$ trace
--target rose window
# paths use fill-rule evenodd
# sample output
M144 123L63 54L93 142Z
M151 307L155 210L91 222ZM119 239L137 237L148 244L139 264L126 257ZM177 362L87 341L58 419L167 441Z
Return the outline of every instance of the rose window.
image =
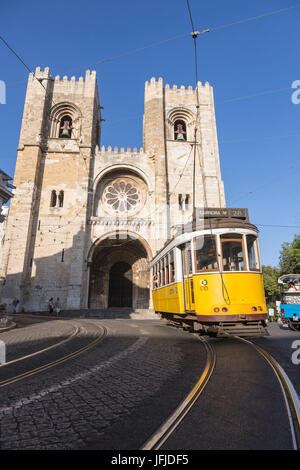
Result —
M105 192L105 201L108 205L108 206L116 211L124 212L125 211L130 211L136 208L140 198L137 188L131 183L123 181L111 183L106 189Z

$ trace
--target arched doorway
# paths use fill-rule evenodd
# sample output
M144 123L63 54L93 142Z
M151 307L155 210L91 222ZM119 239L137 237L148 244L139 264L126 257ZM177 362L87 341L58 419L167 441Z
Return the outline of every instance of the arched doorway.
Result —
M146 242L139 240L136 236L124 235L124 232L119 234L113 234L112 238L104 238L97 244L93 248L89 262L90 275L89 278L89 296L88 307L94 309L100 308L100 297L103 292L105 301L105 308L116 307L131 307L134 309L148 309L150 304L150 272L149 259L151 259L151 253L148 248Z
M132 271L131 266L127 263L121 261L116 263L110 268L109 275L109 286L108 307L132 307Z

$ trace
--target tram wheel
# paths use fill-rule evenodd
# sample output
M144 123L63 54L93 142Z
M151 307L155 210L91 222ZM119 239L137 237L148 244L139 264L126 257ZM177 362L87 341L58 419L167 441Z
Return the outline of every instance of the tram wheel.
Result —
M289 322L288 324L289 328L293 331L298 331L300 329L300 325L293 325L293 323Z

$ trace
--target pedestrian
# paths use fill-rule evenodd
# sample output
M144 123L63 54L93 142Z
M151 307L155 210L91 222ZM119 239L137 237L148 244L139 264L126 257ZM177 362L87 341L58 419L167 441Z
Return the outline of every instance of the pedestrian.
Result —
M55 303L55 310L57 317L60 311L60 300L58 297Z
M103 309L104 309L104 292L102 291L100 295L100 308Z
M13 307L14 314L15 313L19 312L18 311L19 300L16 298L15 297L12 303Z
M288 287L288 291L286 292L296 292L295 284L293 282L289 282Z
M48 307L49 313L53 313L54 307L54 305L53 298L50 298L48 303Z

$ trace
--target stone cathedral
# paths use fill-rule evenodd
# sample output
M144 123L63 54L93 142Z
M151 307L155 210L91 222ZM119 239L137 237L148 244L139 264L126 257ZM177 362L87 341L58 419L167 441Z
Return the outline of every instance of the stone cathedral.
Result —
M212 86L198 82L197 89L165 85L162 79L151 78L145 85L143 132L143 145L142 149L132 148L101 147L101 109L95 71L86 71L85 77L51 77L49 69L37 67L35 75L29 75L14 178L15 193L11 203L7 226L1 266L2 297L0 301L9 307L16 296L23 311L47 311L49 298L60 299L62 310L75 309L100 308L100 295L107 307L130 307L137 310L151 308L150 260L176 232L176 227L190 220L194 203L200 207L225 207L224 187L221 177L213 94ZM197 92L200 106L197 119ZM196 188L193 194L193 180Z

